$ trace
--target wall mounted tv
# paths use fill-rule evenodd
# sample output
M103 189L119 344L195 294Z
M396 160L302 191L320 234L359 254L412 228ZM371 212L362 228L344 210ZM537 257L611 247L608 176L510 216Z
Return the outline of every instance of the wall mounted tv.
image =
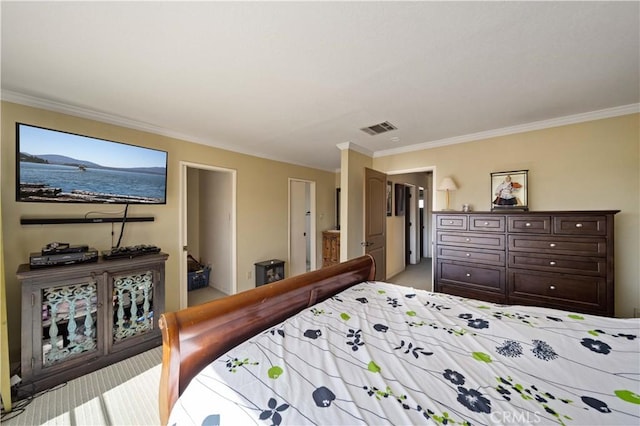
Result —
M100 203L115 204L166 204L167 166L167 152L50 129L20 123L16 123L17 152L16 157L16 200L20 202Z

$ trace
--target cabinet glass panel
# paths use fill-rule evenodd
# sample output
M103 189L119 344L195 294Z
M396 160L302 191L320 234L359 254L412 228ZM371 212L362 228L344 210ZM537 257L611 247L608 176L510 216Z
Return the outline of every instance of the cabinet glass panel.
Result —
M44 366L48 366L78 354L97 349L97 343L97 287L96 282L90 282L46 288L42 290L41 296L42 304L42 357Z
M113 342L118 342L128 338L140 335L153 329L153 292L154 288L152 271L146 271L146 272L114 277L113 286Z

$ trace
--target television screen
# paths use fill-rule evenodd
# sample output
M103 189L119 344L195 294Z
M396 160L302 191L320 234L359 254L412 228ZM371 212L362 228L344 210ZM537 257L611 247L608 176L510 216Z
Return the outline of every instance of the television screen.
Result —
M54 130L16 122L17 147L16 176L16 200L20 202L108 203L117 204L166 204L167 156L165 151L147 148Z

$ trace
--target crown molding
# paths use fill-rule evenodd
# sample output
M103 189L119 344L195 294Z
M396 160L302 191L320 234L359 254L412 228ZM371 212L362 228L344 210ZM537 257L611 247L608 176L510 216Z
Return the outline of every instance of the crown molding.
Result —
M0 100L50 111L88 119L150 133L157 135L176 139L208 146L232 152L270 160L282 162L282 159L276 157L276 156L240 149L236 146L220 143L216 143L206 139L173 131L165 128L115 115L75 106L60 102L41 98L8 90L2 90L0 93ZM333 172L334 170L320 168L301 163L287 162L290 164Z
M352 142L345 142L335 145L337 146L339 150L343 151L344 150L350 150L355 151L367 156L372 157L374 156L374 152L368 149L356 144Z
M459 136L375 152L351 142L345 142L335 145L341 150L352 150L374 158L423 150L520 133L609 118L636 113L640 113L640 103L632 104L546 120ZM191 135L184 134L150 124L115 115L89 109L8 90L1 90L0 99L4 101L66 114L151 133L159 135L205 145L233 152L276 161L283 161L265 154L239 149L235 146L213 142ZM305 164L291 163L306 167L312 167Z
M498 129L427 142L408 146L384 150L376 151L373 156L380 157L434 148L468 142L514 134L574 124L636 113L640 113L640 103L627 105L551 119Z

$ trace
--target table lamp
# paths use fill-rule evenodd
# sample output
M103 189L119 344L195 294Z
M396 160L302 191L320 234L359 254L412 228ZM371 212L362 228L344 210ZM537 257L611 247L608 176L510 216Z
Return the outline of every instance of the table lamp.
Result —
M446 191L446 209L444 210L450 210L449 205L449 191L453 191L458 189L457 186L451 177L445 177L441 182L437 189L440 191Z

